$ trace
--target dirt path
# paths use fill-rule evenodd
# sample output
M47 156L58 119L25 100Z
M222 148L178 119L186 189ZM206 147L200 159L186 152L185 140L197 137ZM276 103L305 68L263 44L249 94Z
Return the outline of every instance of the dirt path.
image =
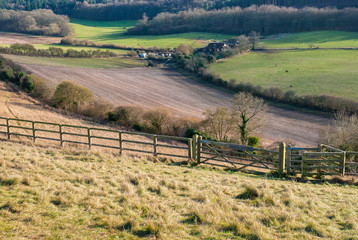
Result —
M43 44L60 43L61 39L62 38L56 37L38 36L23 34L16 33L0 32L0 44L13 44L17 43L24 44Z
M147 108L163 106L169 109L175 114L184 116L202 117L203 110L219 106L228 106L232 95L202 85L170 69L146 68L118 69L102 69L68 68L34 65L23 65L29 70L39 75L53 83L57 83L63 80L71 80L76 82L93 90L96 96L110 101L117 105L137 105ZM269 144L273 142L282 140L294 142L300 145L311 146L318 143L319 133L330 120L326 118L311 114L270 106L269 115L269 123L262 133L265 144Z

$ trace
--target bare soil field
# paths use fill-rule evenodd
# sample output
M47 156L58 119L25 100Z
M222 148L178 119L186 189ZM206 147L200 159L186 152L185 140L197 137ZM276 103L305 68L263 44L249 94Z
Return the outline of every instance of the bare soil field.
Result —
M96 97L109 100L116 105L137 105L145 108L162 107L168 108L174 114L183 116L202 117L205 109L212 108L219 106L228 106L231 98L230 94L205 86L190 79L170 69L150 68L110 69L68 68L57 67L38 65L22 65L28 70L42 77L55 84L63 80L69 80L74 81L94 91ZM319 134L331 120L317 115L271 106L269 112L269 122L263 131L262 136L264 144L270 144L276 141L281 141L292 142L302 146L311 146L318 144Z
M61 39L62 38L56 37L38 36L23 34L16 33L0 32L0 44L13 44L17 43L24 44L45 44L60 43Z

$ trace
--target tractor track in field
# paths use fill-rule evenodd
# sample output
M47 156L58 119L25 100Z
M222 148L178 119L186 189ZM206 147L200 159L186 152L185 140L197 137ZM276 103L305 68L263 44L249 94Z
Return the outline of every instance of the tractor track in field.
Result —
M129 105L133 105L140 106L144 108L163 107L167 108L175 115L201 118L206 109L221 106L228 106L232 95L204 85L190 79L171 69L165 68L137 68L115 69L70 68L40 65L21 64L28 70L44 78L55 85L64 80L70 80L82 85L90 89L94 92L96 97L107 100L118 106ZM276 141L282 141L293 142L299 145L310 146L317 144L319 141L319 134L331 120L328 118L309 113L286 109L274 106L269 106L269 122L262 132L262 137L265 144L270 144Z

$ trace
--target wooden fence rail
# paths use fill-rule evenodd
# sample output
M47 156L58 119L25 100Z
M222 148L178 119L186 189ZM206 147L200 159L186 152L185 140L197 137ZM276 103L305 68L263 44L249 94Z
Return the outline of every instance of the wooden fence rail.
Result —
M293 175L299 173L303 177L310 176L333 175L354 175L358 176L358 152L346 152L330 146L324 145L320 145L314 148L303 148L287 146L283 143L280 144L279 150L271 150L236 144L204 140L201 136L195 135L191 138L151 134L100 128L80 126L47 122L25 120L21 119L0 117L0 134L6 135L9 140L13 137L23 137L31 139L35 142L38 140L44 140L58 142L62 147L66 144L78 144L88 146L89 150L95 147L108 148L118 150L121 155L124 152L137 152L161 156L172 157L193 160L200 164L206 164L236 169L241 170L246 169L265 172L273 170L277 170L280 176L286 170L288 174Z
M192 149L193 143L191 138L150 134L116 130L101 128L97 128L80 126L28 120L0 117L0 133L5 134L9 140L13 136L30 138L35 142L40 139L59 142L62 147L65 143L87 145L90 149L93 147L99 147L115 149L119 150L120 155L125 151L138 152L152 154L155 156L165 156L188 159L193 159L193 153ZM133 136L137 138L142 138L139 140L132 140L134 139L127 136ZM170 151L168 149L176 150L176 152ZM145 147L138 148L138 146L147 146ZM174 142L174 144L170 144L167 142Z

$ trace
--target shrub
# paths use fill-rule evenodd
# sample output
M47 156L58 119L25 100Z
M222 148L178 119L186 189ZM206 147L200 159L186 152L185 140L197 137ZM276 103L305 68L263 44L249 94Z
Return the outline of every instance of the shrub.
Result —
M88 103L94 100L94 95L92 91L71 81L64 81L58 85L54 93L53 100L54 105L58 107L64 108L64 109L73 111L77 111L80 105Z
M48 85L47 81L43 79L37 75L33 74L30 75L30 76L32 80L35 87L34 91L32 92L32 96L40 99L48 101L52 97L53 93L53 89Z
M5 70L2 72L2 78L6 80L13 81L15 79L15 75L14 74L13 69L9 68Z
M157 109L149 111L144 114L144 117L148 125L147 126L148 130L153 130L154 133L162 134L163 132L163 127L165 123L168 119L169 118L169 114L168 110L161 108L157 108Z
M135 122L132 127L135 131L139 131L140 132L144 130L144 128L139 122Z
M22 79L21 88L27 92L30 93L34 91L36 87L34 83L33 82L32 78L29 76L27 76Z
M100 120L104 120L107 119L109 112L114 108L112 104L109 102L105 100L95 100L95 101L88 103L90 104L85 104L81 106L79 106L78 111L79 113L89 117L95 118Z
M258 146L260 142L260 138L258 137L254 137L252 136L248 138L248 145L251 146L256 147Z

